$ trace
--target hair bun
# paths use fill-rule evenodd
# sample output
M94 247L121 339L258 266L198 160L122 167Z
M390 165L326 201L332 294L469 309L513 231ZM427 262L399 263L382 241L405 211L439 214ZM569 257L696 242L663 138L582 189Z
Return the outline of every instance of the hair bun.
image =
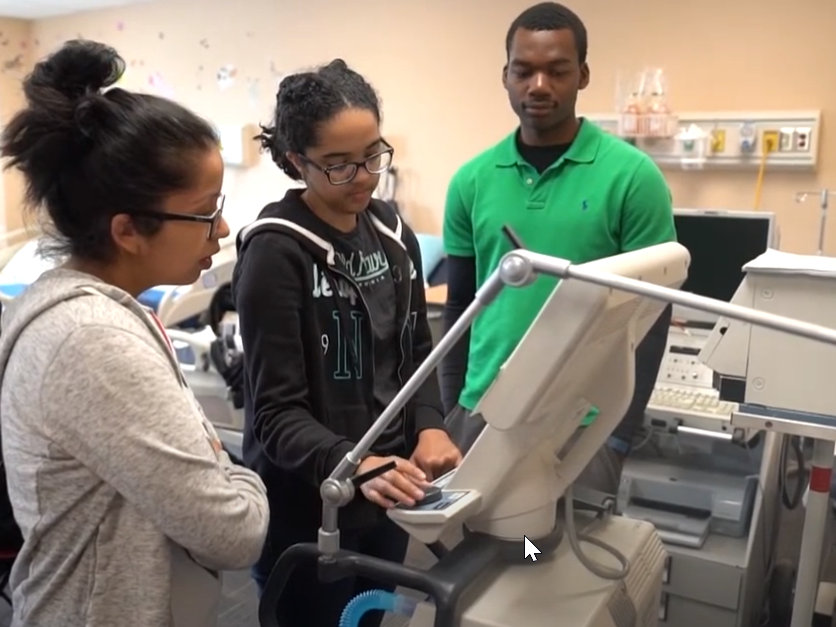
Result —
M277 103L281 106L293 106L304 105L310 101L310 99L325 88L325 84L319 76L312 72L304 72L291 75L286 77L281 81L277 95Z
M67 42L60 50L45 60L37 64L25 85L26 96L34 105L42 95L42 89L47 88L56 90L71 100L75 100L114 84L121 76L125 69L125 62L113 48L101 43L85 40L73 40Z
M330 62L322 68L322 71L327 74L332 72L337 73L341 73L345 72L349 70L347 63L341 58L335 58Z

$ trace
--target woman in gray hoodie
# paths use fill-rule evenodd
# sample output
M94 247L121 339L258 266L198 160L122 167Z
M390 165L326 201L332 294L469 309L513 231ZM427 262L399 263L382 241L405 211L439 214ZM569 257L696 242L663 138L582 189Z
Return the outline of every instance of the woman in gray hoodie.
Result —
M222 216L223 167L217 136L205 121L172 101L111 87L124 71L124 62L111 47L77 39L37 65L23 84L28 105L4 128L0 151L25 176L28 205L44 209L62 265L44 274L4 311L0 336L0 423L9 494L24 541L11 575L15 626L64 627L204 627L215 624L221 570L248 567L259 557L267 527L268 509L264 486L255 474L231 462L183 378L169 340L156 317L137 302L136 295L157 284L192 284L206 268L229 230Z

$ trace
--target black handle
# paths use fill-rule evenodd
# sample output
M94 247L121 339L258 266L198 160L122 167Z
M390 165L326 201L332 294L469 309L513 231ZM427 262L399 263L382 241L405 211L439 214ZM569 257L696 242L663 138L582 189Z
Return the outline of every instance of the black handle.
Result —
M392 460L361 474L353 476L351 480L355 488L359 488L362 484L371 480L387 472L396 468L396 462L393 460Z
M377 581L399 585L426 593L434 600L437 608L434 627L452 627L456 626L455 613L456 596L452 598L447 586L435 580L430 574L417 568L348 551L341 551L331 556L323 556L315 543L304 543L291 546L281 554L269 576L259 602L258 613L260 627L297 627L281 624L278 618L279 603L286 583L297 566L305 562L318 562L320 581L336 581L349 576L361 575ZM330 575L323 580L322 574Z
M411 566L341 549L333 554L324 555L315 543L296 544L288 548L280 555L267 581L259 603L259 623L261 627L296 627L279 623L277 614L282 593L295 568L303 562L315 563L319 582L327 583L357 576L389 585L401 586L427 594L435 604L435 616L433 627L459 627L464 595L475 586L479 587L495 578L498 566L507 563L518 564L522 561L520 541L507 541L468 531L464 528L464 539L427 571ZM552 533L537 542L544 554L554 552L560 541L563 529L558 526Z
M502 227L502 231L516 249L524 249L526 248L519 235L507 224Z

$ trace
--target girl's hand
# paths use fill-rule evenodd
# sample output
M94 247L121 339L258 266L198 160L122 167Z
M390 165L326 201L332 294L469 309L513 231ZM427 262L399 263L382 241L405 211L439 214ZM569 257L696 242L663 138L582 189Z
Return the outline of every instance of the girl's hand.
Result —
M387 457L369 456L363 460L357 469L356 474L360 474L370 471L391 461L395 461L396 468L362 484L360 488L366 499L384 508L392 508L399 502L411 507L425 495L421 488L427 485L425 473L409 461L399 457Z

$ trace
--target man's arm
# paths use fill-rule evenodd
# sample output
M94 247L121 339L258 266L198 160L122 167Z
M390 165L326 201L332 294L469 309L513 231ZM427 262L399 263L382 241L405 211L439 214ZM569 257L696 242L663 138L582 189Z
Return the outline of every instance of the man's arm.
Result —
M476 291L476 253L474 242L472 220L472 207L469 199L468 186L461 170L453 178L448 189L445 206L443 233L445 249L448 256L447 267L447 298L443 314L443 327L445 333L451 328L474 299ZM465 382L470 341L469 329L446 356L441 365L441 395L445 413L449 413L457 404Z
M475 258L450 255L447 262L448 285L446 302L443 312L443 324L444 334L448 332L475 298L476 288L476 279ZM469 328L447 355L441 365L441 396L445 414L449 414L455 406L464 387L468 361L470 333Z
M413 309L416 314L412 338L412 350L414 365L416 369L426 360L433 348L433 341L428 320L421 251L415 233L405 224L403 238L416 273L411 283ZM412 398L412 402L415 409L415 434L416 440L421 431L428 429L445 429L444 424L438 378L433 374L425 380Z
M621 211L621 252L627 252L667 242L676 241L676 235L673 216L671 192L665 179L657 165L647 156L635 170Z
M633 397L623 419L612 433L614 448L624 455L628 452L635 432L642 424L646 408L652 394L664 354L671 318L672 309L669 304L664 310L637 348L635 355L635 385Z
M635 171L622 213L621 219L622 251L627 252L658 244L676 240L676 236L673 218L671 192L660 170L648 157ZM653 390L665 350L672 309L669 304L662 313L636 350L635 364L636 372L634 395L625 415L613 433L611 444L620 454L627 454L635 432L641 426L646 408Z

